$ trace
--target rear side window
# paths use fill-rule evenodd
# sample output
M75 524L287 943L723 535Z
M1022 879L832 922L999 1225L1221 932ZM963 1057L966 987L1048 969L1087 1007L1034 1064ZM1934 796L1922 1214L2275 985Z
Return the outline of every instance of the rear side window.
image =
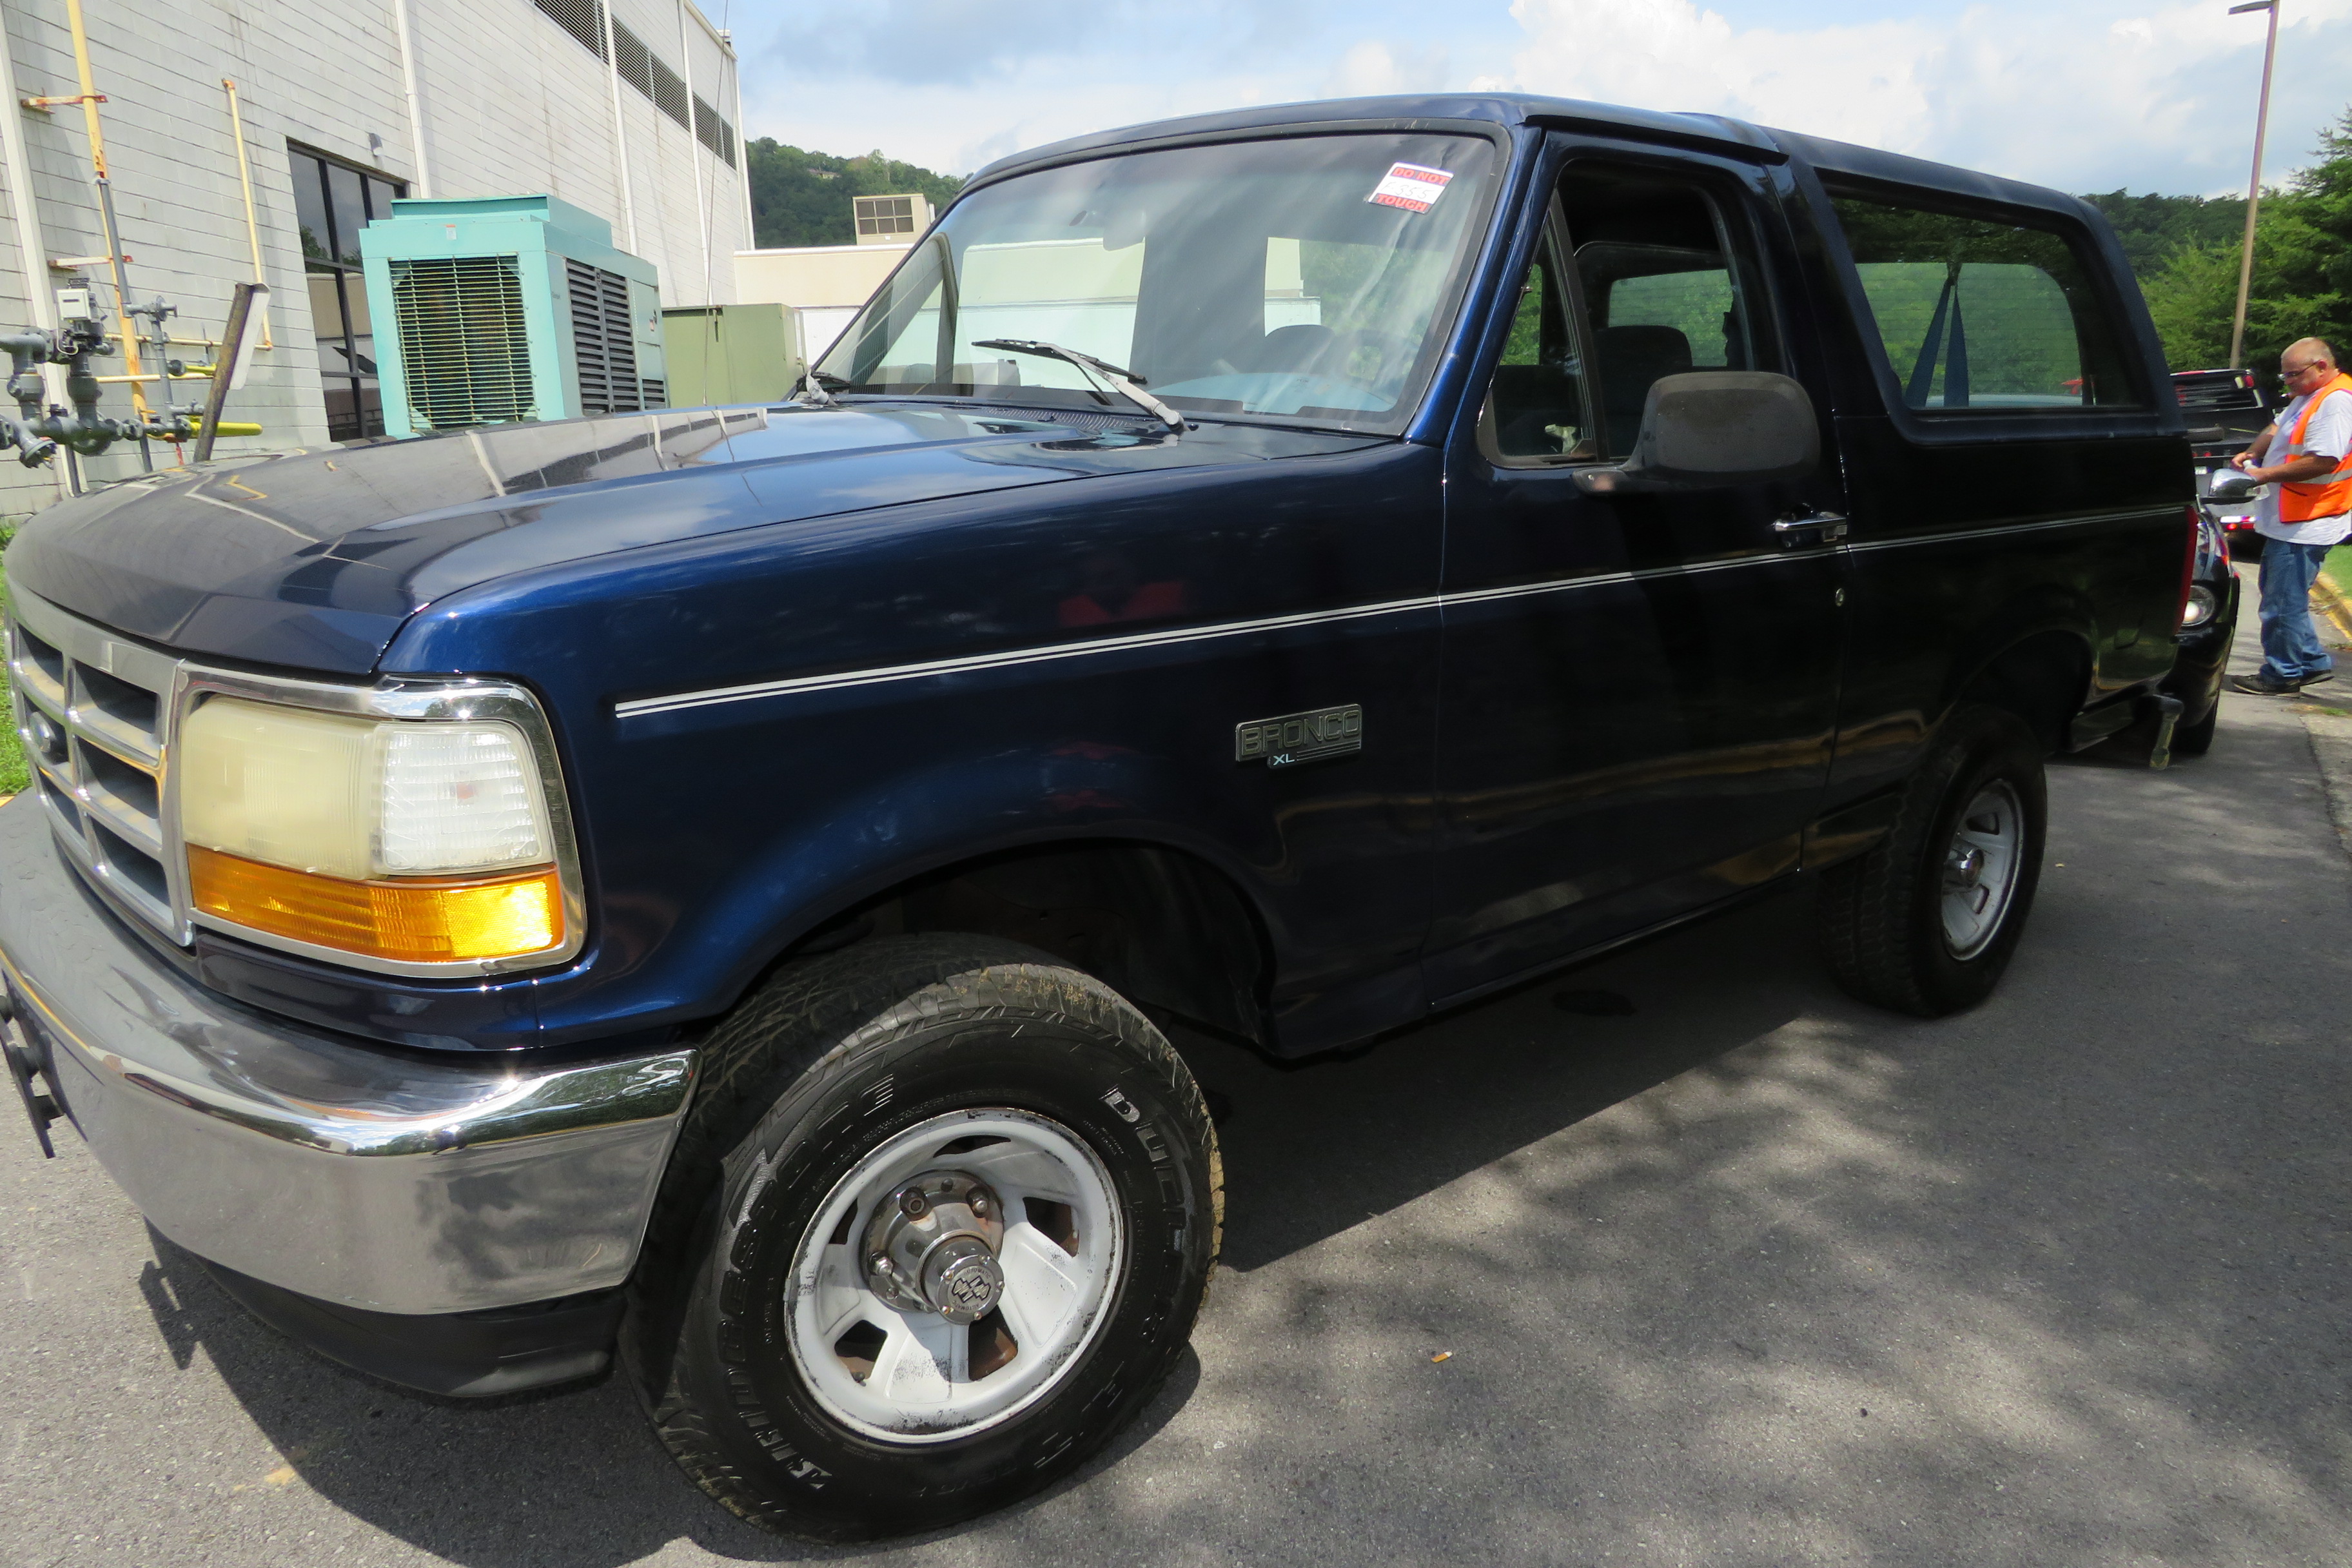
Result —
M1832 201L1851 250L1878 335L1909 408L1937 413L2033 413L2041 410L2144 407L2113 316L2074 245L2049 215L2017 209L1934 210L1835 193Z

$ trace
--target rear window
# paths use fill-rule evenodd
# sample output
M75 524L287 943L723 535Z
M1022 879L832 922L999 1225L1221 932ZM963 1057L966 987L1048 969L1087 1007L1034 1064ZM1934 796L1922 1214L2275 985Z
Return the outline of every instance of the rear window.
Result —
M2145 401L2121 350L2122 335L2074 244L2048 215L2019 209L1929 210L1849 194L1832 194L1832 204L1851 250L1876 331L1908 407L1931 413L2014 414L2062 409L2142 407Z

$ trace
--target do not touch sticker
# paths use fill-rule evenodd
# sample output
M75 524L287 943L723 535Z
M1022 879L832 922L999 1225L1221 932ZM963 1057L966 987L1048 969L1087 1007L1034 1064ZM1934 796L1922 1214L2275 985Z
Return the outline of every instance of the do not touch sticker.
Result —
M1397 161L1367 198L1369 202L1419 213L1428 212L1453 177L1452 172Z

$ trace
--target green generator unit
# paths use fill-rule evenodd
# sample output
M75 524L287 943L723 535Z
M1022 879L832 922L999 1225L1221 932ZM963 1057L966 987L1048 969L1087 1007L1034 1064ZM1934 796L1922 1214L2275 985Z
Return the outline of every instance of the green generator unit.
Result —
M614 247L609 224L557 198L538 195L470 199L399 198L390 216L365 226L361 247L386 427L395 437L510 422L635 411L669 405L656 269L651 263Z
M802 380L803 363L799 345L796 313L779 303L672 307L663 310L671 404L680 407L778 402L790 397Z

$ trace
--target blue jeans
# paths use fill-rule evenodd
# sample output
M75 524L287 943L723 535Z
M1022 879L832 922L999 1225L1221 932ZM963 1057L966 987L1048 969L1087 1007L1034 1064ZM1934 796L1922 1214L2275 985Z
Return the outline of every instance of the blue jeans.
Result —
M2332 669L2333 661L2315 630L2309 602L2310 590L2332 545L2298 543L2265 537L2260 568L2259 624L2264 655L2263 674L2274 681L2295 680Z

